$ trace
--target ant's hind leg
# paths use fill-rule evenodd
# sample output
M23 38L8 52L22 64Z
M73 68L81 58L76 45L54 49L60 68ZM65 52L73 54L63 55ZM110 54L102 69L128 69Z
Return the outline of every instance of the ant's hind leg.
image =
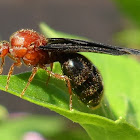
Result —
M20 96L22 99L22 97L24 94L26 90L32 81L37 72L38 68L39 67L33 67L32 72L32 73L29 78L28 81L28 82L22 92Z
M54 73L46 68L43 68L48 74L58 79L65 80L67 84L68 88L68 91L70 95L69 104L70 110L72 110L72 90L70 80L67 76Z
M5 86L6 92L8 90L9 82L10 82L10 78L14 70L14 67L17 66L21 66L21 64L22 64L20 59L17 59L15 63L12 64L9 70L8 74L6 88Z

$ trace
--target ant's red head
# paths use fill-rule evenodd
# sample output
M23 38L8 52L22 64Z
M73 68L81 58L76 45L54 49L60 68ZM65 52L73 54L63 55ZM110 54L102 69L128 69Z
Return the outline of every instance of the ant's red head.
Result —
M28 51L33 50L37 47L44 45L47 43L46 38L42 35L41 35L35 31L26 29L21 29L23 30L20 30L14 33L10 38L10 50L9 50L11 54L12 55L16 57L20 57L19 58L26 56L24 55L27 54Z
M0 44L0 57L5 57L9 51L9 42L5 41L1 41Z
M0 71L0 75L2 73L3 69L4 60L5 56L9 53L9 42L5 41L1 41L0 44L0 54L1 60Z
M1 41L0 44L0 57L4 57L8 54L9 50L9 42L5 41Z

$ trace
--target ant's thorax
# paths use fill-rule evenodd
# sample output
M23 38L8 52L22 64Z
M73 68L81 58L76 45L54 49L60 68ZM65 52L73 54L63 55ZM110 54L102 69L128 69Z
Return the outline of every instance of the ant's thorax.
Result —
M42 35L32 30L21 30L12 34L11 38L10 36L9 52L12 57L16 59L22 59L25 64L28 65L32 65L34 66L39 64L43 64L47 63L47 60L49 60L49 56L47 51L43 51L38 49L39 46L43 46L47 44L47 39Z

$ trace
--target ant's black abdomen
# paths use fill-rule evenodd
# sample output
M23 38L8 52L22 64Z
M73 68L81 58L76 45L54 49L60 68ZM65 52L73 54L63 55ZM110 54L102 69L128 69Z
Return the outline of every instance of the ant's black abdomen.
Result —
M84 56L77 53L66 53L62 55L63 57L60 62L62 67L63 73L65 75L69 77L70 79L71 84L73 92L78 96L80 100L88 106L91 107L95 107L100 104L101 99L103 94L103 88L102 79L96 67L85 57Z

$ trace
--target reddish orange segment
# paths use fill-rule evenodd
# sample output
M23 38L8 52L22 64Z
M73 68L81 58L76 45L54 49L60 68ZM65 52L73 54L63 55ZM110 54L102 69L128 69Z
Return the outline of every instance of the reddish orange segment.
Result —
M9 50L11 55L18 58L22 58L25 64L28 65L37 65L37 64L45 61L47 61L42 58L44 58L44 53L43 55L41 54L45 52L42 52L42 50L37 50L36 48L40 46L48 44L47 43L47 39L42 35L41 35L35 31L31 30L27 30L21 29L23 30L18 31L13 34L12 35L10 38L10 50ZM45 55L46 56L48 57L48 55L46 52Z
M31 30L27 30L23 29L21 30L16 32L12 34L11 38L10 36L11 47L15 47L13 46L20 47L25 47L29 49L32 49L32 47L30 46L34 45L32 46L37 47L41 45L45 45L47 43L46 38L42 35L41 35L35 31Z

